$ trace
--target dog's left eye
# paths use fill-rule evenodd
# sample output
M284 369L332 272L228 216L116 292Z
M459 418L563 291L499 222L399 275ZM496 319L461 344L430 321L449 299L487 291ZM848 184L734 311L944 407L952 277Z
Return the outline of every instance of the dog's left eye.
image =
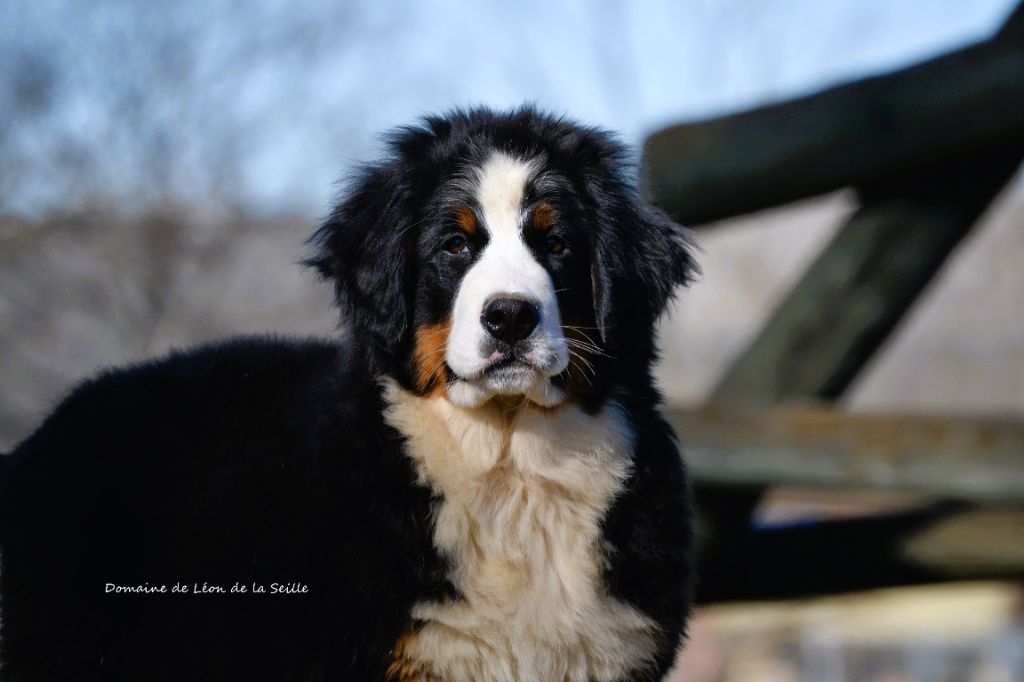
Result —
M566 247L566 242L562 239L556 236L550 236L546 239L545 246L549 253L557 255L563 253Z
M469 252L469 245L465 237L461 236L453 236L444 243L444 249L454 255L464 254Z

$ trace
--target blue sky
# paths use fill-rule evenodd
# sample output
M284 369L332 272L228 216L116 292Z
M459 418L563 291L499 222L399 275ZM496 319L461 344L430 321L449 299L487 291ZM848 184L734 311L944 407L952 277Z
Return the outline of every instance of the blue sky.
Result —
M261 213L290 210L316 214L327 204L333 182L349 164L372 156L377 133L426 112L479 103L508 107L526 101L622 132L626 140L637 145L652 128L676 121L701 118L788 97L932 56L989 35L1010 10L1014 0L670 0L522 1L516 3L388 0L363 4L264 0L187 0L134 4L110 1L43 0L5 4L0 11L0 51L21 56L35 50L52 56L59 92L47 110L8 130L10 169L4 184L7 210L36 213L83 194L106 193L125 204L152 193L142 185L164 184L169 195L208 205L230 200ZM68 147L95 158L73 170L55 162ZM140 101L126 104L118 93L130 84Z

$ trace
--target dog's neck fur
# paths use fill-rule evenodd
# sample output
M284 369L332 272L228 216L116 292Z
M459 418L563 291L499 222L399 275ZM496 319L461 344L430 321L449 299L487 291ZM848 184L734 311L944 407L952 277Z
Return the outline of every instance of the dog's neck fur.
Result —
M406 452L415 464L421 484L429 487L439 497L433 543L452 565L451 578L461 597L450 603L420 603L414 608L411 635L400 644L393 670L396 679L491 680L617 680L644 666L654 649L654 623L637 611L608 595L603 582L604 549L601 545L601 521L630 474L634 435L627 416L613 400L593 417L572 404L548 411L488 403L478 408L459 408L441 396L419 397L390 382L385 382L386 420L406 437Z

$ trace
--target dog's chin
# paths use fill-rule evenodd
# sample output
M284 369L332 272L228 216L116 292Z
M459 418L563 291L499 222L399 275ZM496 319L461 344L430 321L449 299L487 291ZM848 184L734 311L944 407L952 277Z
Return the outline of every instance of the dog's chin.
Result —
M542 407L552 407L564 401L566 397L565 391L553 384L551 379L532 366L518 362L491 368L475 379L456 378L448 384L448 397L453 403L462 407L478 407L497 397L514 399L521 398Z

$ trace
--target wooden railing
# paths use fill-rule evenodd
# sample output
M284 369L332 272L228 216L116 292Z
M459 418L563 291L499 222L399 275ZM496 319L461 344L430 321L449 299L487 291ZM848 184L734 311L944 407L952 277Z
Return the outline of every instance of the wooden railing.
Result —
M810 96L718 119L674 126L651 135L645 145L643 166L652 200L683 223L695 226L846 187L855 188L861 204L713 390L705 409L671 412L693 472L702 522L701 601L779 598L962 578L993 577L1024 578L1024 419L969 419L961 417L855 416L843 414L830 405L840 398L1024 160L1024 2L991 39L897 72L837 87ZM901 513L767 530L755 528L750 517L767 488L778 485L897 490L924 494L933 503Z

